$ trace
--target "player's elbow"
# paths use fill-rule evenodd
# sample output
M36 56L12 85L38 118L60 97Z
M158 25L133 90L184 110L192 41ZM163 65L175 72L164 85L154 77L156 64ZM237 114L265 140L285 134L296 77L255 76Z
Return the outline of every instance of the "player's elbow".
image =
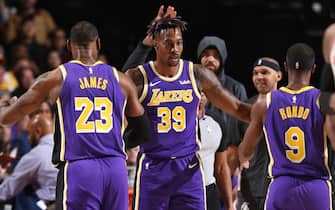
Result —
M126 147L128 148L132 148L145 143L150 140L151 136L150 135L150 123L148 118L146 114L144 113L143 115L136 117L127 117L128 123L128 125L126 129L124 134L124 138L126 143Z

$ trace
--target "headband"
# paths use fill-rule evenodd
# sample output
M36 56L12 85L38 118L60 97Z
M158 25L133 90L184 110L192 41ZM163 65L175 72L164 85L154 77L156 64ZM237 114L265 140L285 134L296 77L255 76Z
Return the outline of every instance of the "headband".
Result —
M280 66L278 64L271 61L266 60L262 59L258 59L254 64L253 68L254 66L254 68L258 66L263 66L268 67L276 71L280 71Z

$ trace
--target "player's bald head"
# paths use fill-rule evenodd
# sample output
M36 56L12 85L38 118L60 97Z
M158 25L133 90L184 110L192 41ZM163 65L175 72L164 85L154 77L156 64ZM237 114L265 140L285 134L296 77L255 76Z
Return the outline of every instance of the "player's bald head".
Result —
M332 48L335 48L335 23L329 25L326 29L323 35L323 44L322 42L323 48L323 56L326 63L330 63L330 55Z

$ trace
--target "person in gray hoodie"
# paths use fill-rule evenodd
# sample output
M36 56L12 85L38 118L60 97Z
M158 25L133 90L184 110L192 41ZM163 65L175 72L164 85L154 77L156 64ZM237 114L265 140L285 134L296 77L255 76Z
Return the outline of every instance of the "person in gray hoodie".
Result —
M237 160L236 146L238 146L243 136L245 125L241 122L218 109L209 102L206 107L206 113L213 117L221 126L223 133L223 139L226 149L222 152L216 152L214 166L216 181L216 183L221 194L224 199L225 206L229 209L236 197L236 189L234 195L234 185L230 178L234 176L235 170L238 164L236 161L228 161L231 160ZM217 75L223 87L230 91L231 94L243 101L247 100L247 94L244 85L234 79L226 74L224 67L228 54L225 41L219 37L213 36L206 36L201 39L198 46L197 53L198 61ZM236 156L235 158L231 156Z

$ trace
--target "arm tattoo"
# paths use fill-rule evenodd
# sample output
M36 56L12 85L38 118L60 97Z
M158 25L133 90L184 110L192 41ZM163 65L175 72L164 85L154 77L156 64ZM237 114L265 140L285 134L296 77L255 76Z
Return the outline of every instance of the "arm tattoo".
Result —
M221 84L215 74L206 68L200 65L195 65L194 67L195 77L196 79L198 84L200 85L201 89L210 89L215 92L221 92L223 89Z
M140 96L143 90L144 83L144 79L142 74L141 73L137 68L134 68L129 70L126 73L132 80L134 83L137 89L138 93L139 97Z

